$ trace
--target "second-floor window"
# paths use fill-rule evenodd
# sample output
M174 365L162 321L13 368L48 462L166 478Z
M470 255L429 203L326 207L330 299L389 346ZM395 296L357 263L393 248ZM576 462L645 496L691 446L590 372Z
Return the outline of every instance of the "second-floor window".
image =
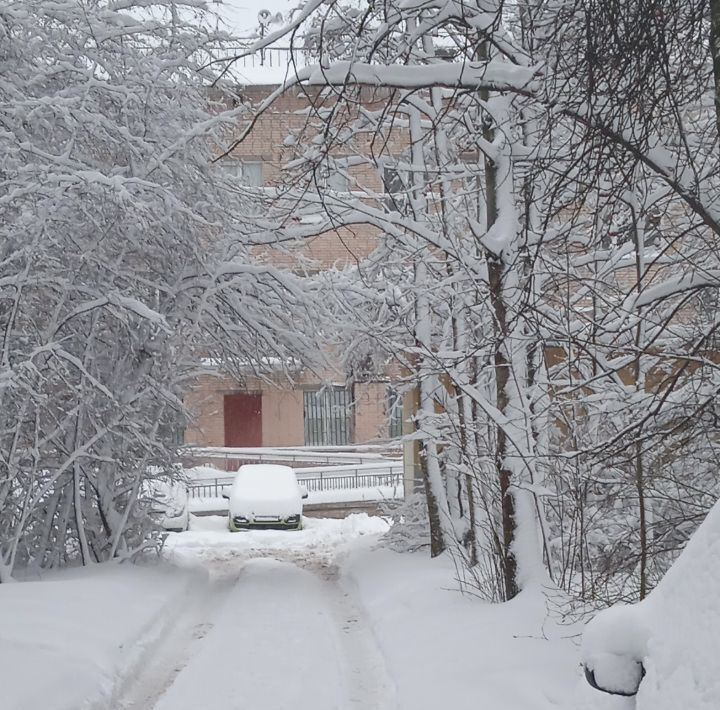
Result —
M403 173L398 169L393 167L385 166L383 170L383 185L386 196L384 203L386 211L394 211L401 212L407 201L408 192Z
M263 163L260 161L248 161L244 160L240 162L240 168L239 177L242 184L249 187L260 187L264 184L263 177Z
M258 160L242 160L231 158L224 162L224 168L232 178L242 185L248 187L260 187L264 185L263 166L263 162Z
M388 433L388 438L400 438L403 434L403 398L401 393L392 386L388 386L386 393L386 406Z
M340 192L350 192L350 183L348 177L344 174L338 171L331 171L326 178L326 185L329 190Z
M327 190L342 193L350 192L350 182L347 175L335 169L323 168L318 168L311 177L311 187L316 188L320 191Z

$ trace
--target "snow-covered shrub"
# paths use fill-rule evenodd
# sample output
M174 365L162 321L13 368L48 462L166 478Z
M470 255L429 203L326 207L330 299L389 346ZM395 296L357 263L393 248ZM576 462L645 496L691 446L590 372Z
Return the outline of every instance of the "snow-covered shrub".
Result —
M380 513L393 521L390 529L380 539L381 544L397 552L414 552L428 547L430 543L430 535L427 511L427 503L424 495L419 493L409 494L403 501L386 501L380 504Z

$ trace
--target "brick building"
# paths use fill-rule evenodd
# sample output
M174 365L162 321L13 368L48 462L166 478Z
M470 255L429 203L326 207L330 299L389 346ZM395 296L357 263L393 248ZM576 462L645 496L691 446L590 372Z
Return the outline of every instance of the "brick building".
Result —
M260 446L341 445L393 438L401 435L401 403L389 381L347 383L342 371L313 373L299 369L291 385L282 373L270 373L262 379L250 376L241 382L221 373L200 377L184 398L193 417L184 434L185 443L204 446L256 447ZM284 145L290 129L301 126L304 119L301 113L309 105L307 94L296 91L287 93L275 102L271 110L261 116L250 135L223 162L222 166L249 190L270 188L280 180L287 155ZM269 260L291 269L301 262L319 269L356 264L369 254L377 242L370 227L357 227L351 230L341 228L297 243L283 246L283 250L266 249ZM268 95L278 85L249 83L242 88L242 94L254 103ZM367 168L359 168L351 178L382 191L383 178ZM339 192L350 189L345 176L327 175L327 187ZM247 72L266 79L273 76L272 67L264 65ZM313 219L307 214L302 219Z

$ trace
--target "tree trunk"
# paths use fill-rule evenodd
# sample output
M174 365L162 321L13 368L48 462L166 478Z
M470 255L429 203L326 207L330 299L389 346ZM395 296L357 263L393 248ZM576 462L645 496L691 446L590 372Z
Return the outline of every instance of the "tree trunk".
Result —
M512 482L512 473L507 464L507 436L501 424L496 425L495 462L500 492L502 543L501 557L505 600L509 600L518 594L517 563L513 548L516 524L515 515L515 503L510 489ZM493 361L495 384L496 406L501 413L506 414L510 400L508 392L510 364L505 354L506 341L508 336L507 311L504 295L505 264L501 255L487 252L489 294L494 318L495 338ZM485 180L485 204L486 224L488 231L498 219L498 170L495 162L486 155L484 168ZM494 141L495 133L488 115L483 122L483 138L490 143ZM487 58L487 48L484 44L480 53L483 60ZM490 92L481 91L486 102Z

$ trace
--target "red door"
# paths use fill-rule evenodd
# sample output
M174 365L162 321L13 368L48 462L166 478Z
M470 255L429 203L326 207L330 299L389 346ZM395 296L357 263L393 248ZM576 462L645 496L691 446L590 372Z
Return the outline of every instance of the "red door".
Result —
M224 395L224 435L226 447L262 447L262 398L260 394L252 394L241 393Z

